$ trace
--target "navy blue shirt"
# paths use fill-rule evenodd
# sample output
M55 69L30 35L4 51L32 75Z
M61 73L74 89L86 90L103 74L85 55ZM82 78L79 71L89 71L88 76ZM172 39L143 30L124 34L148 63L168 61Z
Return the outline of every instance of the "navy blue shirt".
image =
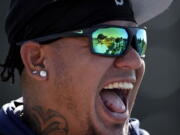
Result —
M23 98L20 98L20 99L13 101L3 106L0 110L0 135L35 135L35 134L26 124L21 118L21 114L23 110ZM140 124L139 120L135 119L130 119L129 122L129 134L132 135L149 135L149 133L142 129L140 129Z

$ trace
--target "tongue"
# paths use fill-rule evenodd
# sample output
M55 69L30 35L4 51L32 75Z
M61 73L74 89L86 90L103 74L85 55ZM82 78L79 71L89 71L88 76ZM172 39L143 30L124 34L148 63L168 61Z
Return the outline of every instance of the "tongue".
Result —
M126 107L123 101L122 100L114 91L110 90L103 90L100 94L103 101L106 107L112 112L122 113L126 111Z

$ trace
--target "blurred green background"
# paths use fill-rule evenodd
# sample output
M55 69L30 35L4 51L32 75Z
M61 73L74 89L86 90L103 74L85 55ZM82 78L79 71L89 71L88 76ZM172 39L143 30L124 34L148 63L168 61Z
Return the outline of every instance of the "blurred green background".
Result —
M153 135L180 135L180 104L179 106L180 100L180 43L180 0L175 0L171 7L163 14L157 18L143 25L148 26L148 50L145 61L146 61L146 71L145 75L134 109L132 116L137 118L141 120L141 126L149 131ZM11 100L15 99L21 96L21 91L19 85L19 77L20 76L16 75L16 80L18 80L15 84L5 83L0 82L0 106ZM0 63L3 62L7 54L8 46L9 48L4 30L4 22L6 15L8 7L8 0L1 0L0 3Z

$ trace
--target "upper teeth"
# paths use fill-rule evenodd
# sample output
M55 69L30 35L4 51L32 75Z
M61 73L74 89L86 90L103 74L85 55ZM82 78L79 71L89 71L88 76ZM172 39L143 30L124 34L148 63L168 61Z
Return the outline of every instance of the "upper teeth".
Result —
M114 82L116 83L112 83L105 86L104 89L116 89L114 88L121 89L127 89L128 90L133 89L134 85L132 83L128 82Z

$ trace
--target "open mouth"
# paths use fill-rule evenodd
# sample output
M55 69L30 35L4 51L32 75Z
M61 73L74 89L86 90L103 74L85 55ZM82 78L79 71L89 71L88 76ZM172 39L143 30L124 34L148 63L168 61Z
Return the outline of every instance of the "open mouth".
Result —
M109 117L114 117L114 119L125 120L128 118L128 97L129 93L133 88L134 87L133 83L127 82L117 82L106 85L100 92L100 95L103 105L105 109L104 109L108 116L109 115L111 116Z

